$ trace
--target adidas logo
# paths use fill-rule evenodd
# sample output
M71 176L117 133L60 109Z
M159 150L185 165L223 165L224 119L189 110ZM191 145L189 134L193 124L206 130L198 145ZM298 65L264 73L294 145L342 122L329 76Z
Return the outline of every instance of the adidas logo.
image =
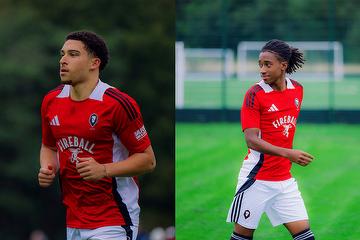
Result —
M269 112L275 112L280 110L273 104L272 104L268 111Z
M55 117L50 121L50 126L60 126L60 123L57 115L53 116Z

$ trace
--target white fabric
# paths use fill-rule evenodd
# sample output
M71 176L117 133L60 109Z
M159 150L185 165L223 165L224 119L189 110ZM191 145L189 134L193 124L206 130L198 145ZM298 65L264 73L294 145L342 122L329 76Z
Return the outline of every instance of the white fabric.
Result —
M109 88L112 88L112 86L108 85L109 84L102 82L99 78L97 85L91 94L90 93L89 99L91 99L101 101L103 100L103 96L105 91ZM70 96L70 85L65 85L62 90L57 97L58 98L66 98Z
M244 160L238 176L238 184L237 188L240 188L239 184L241 184L242 186L244 179L245 181L247 180L246 178L258 163L260 160L261 153L252 149L249 149L250 152L247 157L249 157L248 158Z
M227 219L228 222L236 222L242 226L251 229L256 229L263 213L265 212L273 226L276 226L282 224L302 220L308 220L308 215L306 209L295 179L293 178L283 181L267 181L257 180L247 189L235 197L229 211ZM242 183L238 184L238 190L246 179L241 179Z
M139 197L139 189L133 177L116 177L117 186L117 190L122 199L123 203L125 204L130 216L133 225L138 226L139 224L140 207L138 203ZM113 152L113 162L123 161L129 157L129 153L125 146L122 144L120 139L114 133L112 136L114 141Z
M132 234L133 235L132 239L129 239L126 234L126 230L123 227L119 226L110 226L108 227L104 227L93 229L85 229L67 228L67 240L121 240L136 240L137 235L138 231L138 228L134 226L131 226Z
M268 93L273 91L272 87L270 85L265 83L264 80L262 80L256 84L258 84L258 85L262 87L262 89L266 92L264 93ZM286 77L286 79L285 77L287 89L295 89L295 88L290 79Z

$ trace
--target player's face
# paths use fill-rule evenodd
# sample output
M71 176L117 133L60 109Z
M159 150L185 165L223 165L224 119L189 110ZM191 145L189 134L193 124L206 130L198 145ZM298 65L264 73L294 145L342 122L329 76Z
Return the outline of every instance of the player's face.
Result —
M85 46L81 41L75 40L67 40L64 44L60 52L61 57L60 60L60 74L61 82L65 84L75 85L75 84L86 81L91 71L94 69L93 64L94 57L86 51Z
M269 52L265 51L267 52L261 52L259 56L259 65L261 78L265 81L264 82L271 85L281 80L285 77L285 71L287 67L287 62L285 61L280 61L275 54L276 53Z

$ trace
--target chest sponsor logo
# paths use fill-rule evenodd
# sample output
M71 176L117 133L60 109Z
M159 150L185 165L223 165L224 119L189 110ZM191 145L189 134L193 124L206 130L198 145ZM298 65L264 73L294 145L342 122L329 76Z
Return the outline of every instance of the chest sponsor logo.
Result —
M78 154L84 152L80 149L82 148L68 148L71 153L70 162L73 163L77 164L79 162L77 158L78 158Z
M57 144L57 145L61 152L63 152L67 150L71 152L70 161L73 163L78 163L77 158L79 153L86 152L91 153L89 154L94 154L93 149L95 147L95 143L93 143L88 140L74 136L67 136L69 137L65 137L58 139Z
M98 121L98 117L97 114L93 113L92 113L89 118L89 123L91 127L94 127Z
M146 136L147 134L147 132L144 126L143 124L143 126L134 132L135 137L138 141L139 140Z
M293 116L288 115L279 118L272 122L273 126L276 128L283 127L283 132L282 132L284 136L288 137L289 135L289 130L296 127L296 124L297 118L296 118Z

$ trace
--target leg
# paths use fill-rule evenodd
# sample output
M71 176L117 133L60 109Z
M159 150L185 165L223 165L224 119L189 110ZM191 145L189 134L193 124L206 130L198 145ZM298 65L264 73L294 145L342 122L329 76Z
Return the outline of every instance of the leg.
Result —
M309 224L310 223L306 220L300 220L302 221L298 221L286 223L284 225L292 235L293 239L298 240L315 240L314 235L310 229Z
M267 204L274 194L271 188L262 182L254 181L253 184L243 191L239 188L240 189L235 196L232 204L229 210L227 221L235 223L234 230L231 236L231 240L245 240L252 239L253 234L258 225L261 217ZM246 183L243 185L246 186Z
M284 225L292 235L295 235L305 230L310 228L308 220L299 220L301 221L297 221L286 223Z
M249 240L253 239L253 234L255 230L256 229L252 229L246 228L236 223L235 222L234 230L233 234L231 236L231 240Z
M295 240L307 240L314 239L314 236L310 229L309 224L307 212L305 207L304 202L298 189L296 181L292 179L281 182L282 188L281 193L276 197L274 202L271 206L267 211L270 220L274 226L282 224L286 227L291 234Z

